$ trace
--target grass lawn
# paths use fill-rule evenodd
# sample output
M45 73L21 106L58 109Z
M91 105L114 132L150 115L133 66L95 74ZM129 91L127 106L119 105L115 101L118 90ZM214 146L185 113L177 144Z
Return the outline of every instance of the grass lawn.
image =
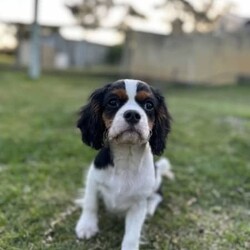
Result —
M44 75L39 81L31 82L23 72L0 72L0 250L28 249L77 250L114 250L119 248L123 234L123 221L101 212L100 235L91 240L84 242L77 241L74 232L75 223L80 213L74 206L73 201L77 194L77 190L82 187L83 172L95 155L95 151L82 145L79 133L75 127L76 112L93 89L109 79L67 75ZM164 181L164 191L165 199L154 218L146 221L144 231L142 250L208 250L217 250L250 249L250 87L242 86L227 86L229 87L199 88L164 88L171 113L174 119L172 132L168 142L168 148L165 154L171 161L177 178L174 182Z
M0 66L1 64L6 66L7 65L13 65L15 61L15 59L13 55L4 54L0 53Z

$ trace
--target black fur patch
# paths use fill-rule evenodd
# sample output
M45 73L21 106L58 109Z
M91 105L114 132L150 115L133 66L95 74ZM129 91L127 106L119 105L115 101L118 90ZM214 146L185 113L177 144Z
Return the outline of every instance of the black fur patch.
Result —
M156 97L157 103L155 115L155 119L154 126L152 131L152 135L150 138L150 144L152 151L153 155L161 155L165 149L167 136L169 134L171 127L171 117L166 106L164 98L160 93L160 92L151 88L152 91L155 97Z
M109 88L110 90L122 88L125 89L125 84L123 80L119 80L111 84Z
M103 144L103 135L105 131L105 125L102 118L103 106L102 108L103 99L106 93L108 88L111 85L107 85L103 87L99 89L98 89L92 93L87 104L88 105L83 106L79 114L79 118L77 122L77 127L81 130L82 136L82 141L88 145L98 150L102 148Z
M109 147L105 147L100 150L95 158L94 163L95 167L98 169L104 169L108 167L108 165L114 166L112 153Z
M151 92L150 89L150 87L146 84L142 82L139 81L137 87L137 92L142 91Z
M98 150L102 148L104 144L103 138L104 132L105 134L106 128L102 116L104 109L105 111L105 106L104 101L106 96L110 91L114 89L121 88L125 89L125 83L121 80L114 83L105 85L105 86L94 91L89 98L88 103L82 107L79 113L79 118L77 122L77 127L81 130L82 136L82 141L91 147Z

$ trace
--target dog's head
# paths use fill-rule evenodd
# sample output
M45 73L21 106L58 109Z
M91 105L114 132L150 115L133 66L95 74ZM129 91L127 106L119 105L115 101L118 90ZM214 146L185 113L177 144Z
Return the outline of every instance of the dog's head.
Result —
M165 143L167 136L170 131L170 116L165 103L164 98L160 93L144 82L136 80L119 80L94 91L90 96L88 104L81 109L79 119L76 126L81 130L83 142L96 149L102 148L106 143L125 144L143 144L149 141L153 154L160 155L163 151L165 147Z

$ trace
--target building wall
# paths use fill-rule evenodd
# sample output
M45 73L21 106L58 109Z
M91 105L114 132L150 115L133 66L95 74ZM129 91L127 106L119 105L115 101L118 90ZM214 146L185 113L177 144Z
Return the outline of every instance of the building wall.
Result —
M224 33L219 35L211 34L196 34L172 36L168 36L145 33L133 32L128 32L126 40L126 45L123 58L122 71L129 74L134 77L145 77L178 82L202 84L203 83L215 84L234 83L239 75L250 75L250 32L245 31L236 33Z
M46 69L50 69L57 68L55 69L78 68L84 68L89 66L96 65L104 64L106 61L107 55L109 51L110 47L97 44L90 43L85 41L72 41L63 39L59 34L53 34L51 35L42 37L40 46L41 50L41 62L42 68ZM20 41L18 57L18 60L22 66L28 66L30 58L30 40L24 39Z
M85 41L67 41L67 52L70 58L70 65L77 68L88 67L88 66L104 64L106 61L107 56L109 49L109 47L97 44L90 43Z

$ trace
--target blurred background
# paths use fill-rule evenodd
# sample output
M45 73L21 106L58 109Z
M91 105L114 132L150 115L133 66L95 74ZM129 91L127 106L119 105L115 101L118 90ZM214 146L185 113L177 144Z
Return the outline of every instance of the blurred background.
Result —
M162 188L165 198L153 219L147 220L143 234L141 250L249 250L250 246L250 39L250 1L244 0L68 0L0 0L0 250L28 249L73 250L119 250L124 230L123 221L109 216L100 208L100 234L92 240L81 242L75 239L74 226L81 212L74 203L78 189L83 187L83 176L97 152L82 144L79 131L75 127L78 109L87 102L88 96L97 88L120 78L138 78L158 87L166 98L167 104L173 119L172 128L164 155L170 159L176 178L173 182L165 181Z
M103 68L117 74L135 77L141 77L179 83L216 84L235 83L249 77L250 71L250 4L243 0L205 0L199 1L189 0L149 0L142 2L138 0L52 0L20 0L2 0L0 4L0 64L8 64L20 69L32 65L37 75L42 70L78 70ZM31 29L36 17L39 25L36 29ZM37 8L37 15L34 14Z

